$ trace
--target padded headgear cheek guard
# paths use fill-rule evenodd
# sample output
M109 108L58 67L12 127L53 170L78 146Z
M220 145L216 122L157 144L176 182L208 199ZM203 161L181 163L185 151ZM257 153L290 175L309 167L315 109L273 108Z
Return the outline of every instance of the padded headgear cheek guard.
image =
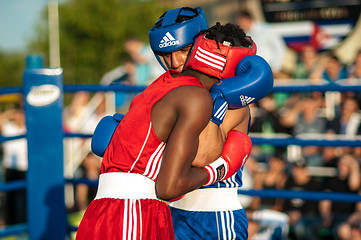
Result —
M185 69L192 69L217 78L222 79L235 76L235 71L236 67L240 60L247 56L256 54L257 47L253 41L251 48L238 46L228 46L221 43L218 43L214 40L207 39L205 36L207 34L202 34L196 38L190 54L185 65Z

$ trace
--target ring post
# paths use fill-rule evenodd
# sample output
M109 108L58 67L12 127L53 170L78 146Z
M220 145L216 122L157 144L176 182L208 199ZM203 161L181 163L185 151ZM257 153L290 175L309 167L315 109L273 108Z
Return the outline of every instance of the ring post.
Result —
M24 70L23 82L24 100L25 104L28 151L27 194L27 207L29 231L29 239L59 239L64 240L66 237L66 212L64 190L63 143L62 117L63 101L63 70L60 68L51 69L42 67L42 59L37 55L29 55L26 60L28 67Z

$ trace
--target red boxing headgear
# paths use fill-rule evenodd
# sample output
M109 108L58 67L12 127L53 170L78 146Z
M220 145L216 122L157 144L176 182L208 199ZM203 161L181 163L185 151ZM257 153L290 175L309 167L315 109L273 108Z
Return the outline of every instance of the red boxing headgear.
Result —
M214 40L208 39L204 36L207 34L202 34L197 37L193 45L190 55L187 60L185 67L186 70L190 68L199 71L203 73L217 78L222 79L235 76L235 69L240 60L247 56L256 54L256 45L252 40L252 44L251 48L239 46L230 46L225 43L227 42L218 43Z

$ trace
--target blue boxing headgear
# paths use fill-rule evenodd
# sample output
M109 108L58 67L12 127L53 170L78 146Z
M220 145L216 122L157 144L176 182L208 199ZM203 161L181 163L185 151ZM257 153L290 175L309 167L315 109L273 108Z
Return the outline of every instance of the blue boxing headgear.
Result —
M204 12L200 7L193 8L185 7L173 9L166 12L160 17L153 27L149 30L149 39L150 45L157 58L157 59L164 69L168 70L158 55L162 55L176 51L188 45L193 43L195 35L199 33L201 30L208 29L208 26Z

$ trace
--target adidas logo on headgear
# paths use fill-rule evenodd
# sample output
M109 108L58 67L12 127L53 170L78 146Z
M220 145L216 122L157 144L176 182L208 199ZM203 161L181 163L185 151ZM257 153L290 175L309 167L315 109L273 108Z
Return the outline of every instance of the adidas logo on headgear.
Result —
M242 95L240 96L240 100L242 104L242 106L245 106L249 104L255 99L254 97L250 97Z
M159 48L162 48L170 46L178 45L180 44L179 40L177 40L168 32L162 37L164 38L160 41Z

